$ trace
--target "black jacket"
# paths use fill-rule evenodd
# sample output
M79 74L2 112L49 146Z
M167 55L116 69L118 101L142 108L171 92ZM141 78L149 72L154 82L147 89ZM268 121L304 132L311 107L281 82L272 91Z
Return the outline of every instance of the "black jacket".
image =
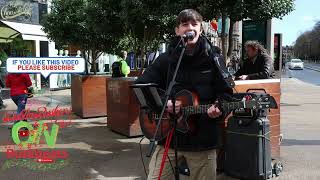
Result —
M260 79L264 79L273 78L274 74L274 68L272 58L266 53L259 53L255 61L255 63L253 63L247 59L245 60L240 68L234 75L237 77L243 75L248 75L249 79L251 80Z
M218 97L227 98L232 94L232 90L224 80L216 65L213 62L213 49L209 46L207 40L201 36L197 43L194 55L190 56L184 54L178 73L176 80L179 85L174 88L177 93L180 90L185 89L196 92L199 97L200 104L206 104L213 103ZM207 114L197 115L194 128L198 129L194 132L189 132L185 134L178 133L178 149L184 151L198 151L216 148L218 145L219 136L217 119L211 119ZM168 51L160 55L151 66L148 67L143 74L139 77L135 83L154 83L158 84L160 88L165 89L172 78L173 74L181 49L181 46L174 50L177 44L177 40L173 40L169 47ZM224 120L224 116L219 118ZM159 142L159 144L163 144L165 142Z

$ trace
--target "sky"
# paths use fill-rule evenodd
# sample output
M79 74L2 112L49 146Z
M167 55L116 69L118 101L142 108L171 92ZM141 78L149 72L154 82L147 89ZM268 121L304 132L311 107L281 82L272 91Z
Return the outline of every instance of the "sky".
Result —
M289 45L293 45L295 41L299 35L306 31L311 30L317 21L320 21L320 0L295 0L295 10L290 13L286 16L284 16L282 20L276 19L275 19L273 24L275 33L282 33L283 37L283 46Z

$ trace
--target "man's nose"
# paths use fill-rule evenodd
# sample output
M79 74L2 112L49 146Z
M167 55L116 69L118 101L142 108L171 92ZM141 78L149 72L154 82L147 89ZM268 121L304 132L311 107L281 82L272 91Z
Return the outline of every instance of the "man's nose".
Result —
M194 27L190 22L187 26L187 30L193 30L194 28Z

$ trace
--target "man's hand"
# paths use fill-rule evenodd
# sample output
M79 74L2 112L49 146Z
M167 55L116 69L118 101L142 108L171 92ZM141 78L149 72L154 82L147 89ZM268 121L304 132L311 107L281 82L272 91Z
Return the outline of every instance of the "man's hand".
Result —
M247 75L242 75L238 77L240 78L238 79L245 80L249 80L249 76Z
M175 111L177 115L180 111L181 110L182 102L178 100L176 100L175 103ZM167 110L169 113L173 113L173 104L171 100L168 100L167 106Z
M219 108L215 105L212 105L207 111L208 116L211 118L216 118L222 115L222 113Z

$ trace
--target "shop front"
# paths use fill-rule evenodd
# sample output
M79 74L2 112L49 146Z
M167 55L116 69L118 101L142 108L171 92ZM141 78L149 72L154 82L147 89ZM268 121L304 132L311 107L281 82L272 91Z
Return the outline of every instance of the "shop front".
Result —
M1 57L48 57L53 46L54 49L54 43L49 41L46 36L46 34L42 31L42 27L40 24L43 15L47 13L47 4L29 0L0 0L0 51ZM41 74L30 74L35 89L41 89ZM2 80L5 80L6 68L5 58L0 59L2 63L1 68L1 76Z

